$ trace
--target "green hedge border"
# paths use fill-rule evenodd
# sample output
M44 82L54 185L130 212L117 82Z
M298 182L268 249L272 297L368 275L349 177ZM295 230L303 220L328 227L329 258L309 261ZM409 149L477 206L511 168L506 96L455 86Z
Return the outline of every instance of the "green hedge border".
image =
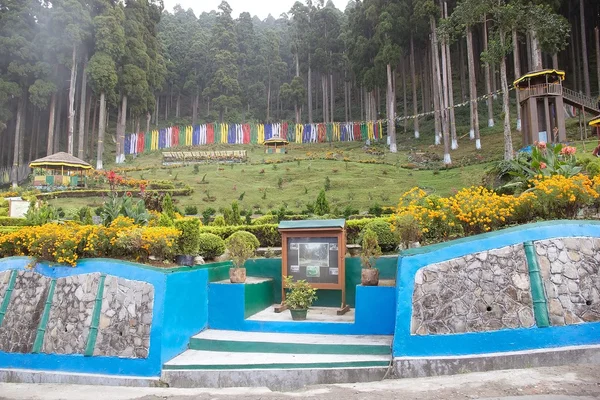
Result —
M106 189L99 189L97 190L77 190L53 192L38 194L35 196L41 200L45 200L65 198L82 198L94 196L109 196L113 191ZM149 190L146 190L146 193L163 193L178 197L189 196L193 193L193 188L184 188L182 189ZM122 196L128 193L134 193L139 194L140 190L132 189L130 190L120 190L116 191L117 195Z

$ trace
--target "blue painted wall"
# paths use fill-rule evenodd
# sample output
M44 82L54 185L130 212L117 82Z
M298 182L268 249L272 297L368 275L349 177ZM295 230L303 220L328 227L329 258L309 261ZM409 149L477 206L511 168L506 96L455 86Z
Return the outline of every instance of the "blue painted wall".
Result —
M98 272L126 279L146 282L154 285L154 301L152 327L150 335L150 350L147 359L129 359L113 357L86 357L79 355L35 354L21 354L0 352L0 368L32 369L117 375L146 376L159 376L163 362L186 350L190 337L205 328L207 320L207 297L208 274L207 270L191 270L187 272L173 272L146 267L142 265L114 260L94 259L80 261L75 268L60 266L53 266L43 263L37 264L35 272L53 278L59 278ZM23 270L32 260L24 257L0 259L0 272L8 270Z
M557 221L526 225L475 237L409 251L399 258L397 276L397 304L396 323L393 350L394 357L463 355L526 350L578 345L600 344L600 323L593 323L560 327L505 330L494 332L423 336L411 335L410 328L412 313L412 301L415 274L420 269L428 265L445 261L470 254L513 245L529 241L535 241L563 237L600 237L600 222Z
M257 321L244 319L244 296L245 284L229 284L211 283L209 287L208 300L209 307L208 316L208 326L212 329L265 332L330 334L365 335L392 335L394 330L395 303L396 289L392 287L367 287L357 286L355 317L354 323L302 322L291 322Z

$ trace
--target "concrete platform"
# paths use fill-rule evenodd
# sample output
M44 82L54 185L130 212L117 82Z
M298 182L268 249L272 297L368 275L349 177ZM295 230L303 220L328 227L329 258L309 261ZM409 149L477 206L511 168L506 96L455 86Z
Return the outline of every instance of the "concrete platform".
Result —
M192 337L197 339L218 340L249 342L274 342L292 344L326 344L330 345L334 344L347 345L382 345L390 347L392 342L392 336L360 335L339 335L305 334L275 333L247 332L208 329Z
M600 344L590 346L578 346L515 352L493 353L464 356L420 357L403 357L394 359L394 366L396 377L401 378L412 378L447 375L454 375L467 373L526 368L548 367L585 364L592 365L600 365Z
M65 384L88 385L114 386L119 387L123 386L130 387L158 387L165 386L158 377L154 378L127 376L75 373L18 369L0 369L0 382L15 383L42 384Z
M196 388L266 387L274 391L295 390L310 385L332 384L381 381L388 373L389 367L335 368L331 369L323 368L298 369L244 370L229 370L225 371L213 370L164 370L162 374L162 380L173 388Z
M163 370L223 370L246 369L287 369L310 368L338 368L361 367L380 367L389 365L392 357L388 355L326 354L288 354L227 352L188 350L164 365Z
M298 323L309 322L345 323L354 323L355 319L355 314L354 309L350 309L346 314L339 316L337 314L338 309L329 307L311 307L308 312L306 321L293 321L289 310L279 313L275 313L274 309L276 305L272 305L272 306L250 317L246 320L253 321L292 322Z

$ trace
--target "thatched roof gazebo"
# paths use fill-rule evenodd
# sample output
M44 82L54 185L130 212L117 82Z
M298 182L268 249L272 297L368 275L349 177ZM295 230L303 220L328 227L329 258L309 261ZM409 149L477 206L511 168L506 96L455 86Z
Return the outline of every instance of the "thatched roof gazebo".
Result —
M34 180L34 187L85 187L85 181L84 172L94 169L90 164L74 156L64 152L61 152L33 161L29 164L30 168L35 169Z
M288 152L286 146L290 143L286 140L278 137L273 138L269 139L264 142L265 149L265 153L268 154L278 153L285 154Z

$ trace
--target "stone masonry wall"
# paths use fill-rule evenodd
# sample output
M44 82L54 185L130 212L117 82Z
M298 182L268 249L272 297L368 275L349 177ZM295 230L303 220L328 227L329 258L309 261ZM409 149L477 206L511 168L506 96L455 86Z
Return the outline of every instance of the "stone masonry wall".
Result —
M83 354L87 343L100 277L100 273L94 273L57 279L54 294L44 338L43 353L68 354Z
M108 276L105 281L98 335L93 355L114 356L126 358L147 358L150 344L150 333L153 313L154 289L151 284Z
M487 251L428 266L418 271L415 277L415 285L412 304L413 310L410 333L418 335L432 335L490 331L532 327L535 323L526 256L522 244L504 248Z
M579 238L562 238L536 242L535 245L548 304L550 321L552 326L560 326L590 322L600 321L600 238L581 237Z
M51 279L43 276L32 271L19 271L17 277L8 308L0 328L0 350L7 352L22 353L31 353L37 332L37 331L47 298L50 283Z

